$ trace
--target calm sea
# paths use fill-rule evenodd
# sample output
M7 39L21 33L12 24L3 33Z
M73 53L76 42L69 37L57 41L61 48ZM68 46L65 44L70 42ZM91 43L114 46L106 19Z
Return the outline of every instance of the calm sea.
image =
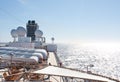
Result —
M90 45L74 44L58 44L58 55L64 66L72 68L75 68L81 70L87 71L87 67L88 67L88 71L92 71L94 73L103 75L118 79L120 79L120 45L100 45L96 46L94 45ZM90 64L91 66L91 64L95 66L93 67L89 67Z

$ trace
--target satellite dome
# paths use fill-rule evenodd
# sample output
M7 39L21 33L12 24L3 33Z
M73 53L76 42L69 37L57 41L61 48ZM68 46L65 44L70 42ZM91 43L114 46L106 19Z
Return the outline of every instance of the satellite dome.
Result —
M17 30L18 36L23 37L25 36L26 32L25 28L20 26L17 28Z
M35 36L38 38L42 37L43 33L41 30L36 30L35 32Z
M11 32L12 37L15 38L18 36L17 31L16 29L12 29Z

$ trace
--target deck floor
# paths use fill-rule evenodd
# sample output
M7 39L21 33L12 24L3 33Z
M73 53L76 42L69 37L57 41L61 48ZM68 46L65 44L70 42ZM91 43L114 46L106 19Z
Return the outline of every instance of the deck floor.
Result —
M49 52L48 63L49 64L50 63L52 65L58 66L58 62L56 58L54 53L53 52ZM50 81L55 82L63 82L62 77L56 76L51 76L50 79Z

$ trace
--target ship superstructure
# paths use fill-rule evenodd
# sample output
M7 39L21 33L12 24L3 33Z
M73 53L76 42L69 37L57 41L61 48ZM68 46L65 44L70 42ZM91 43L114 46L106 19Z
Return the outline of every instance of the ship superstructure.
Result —
M12 37L14 38L13 42L8 43L6 46L2 47L0 47L0 55L1 55L0 59L0 63L1 73L0 71L1 78L1 82L10 81L14 81L27 82L31 81L44 82L117 82L117 80L94 74L81 71L64 67L59 60L58 56L57 55L57 46L58 45L54 44L54 39L53 37L51 38L52 42L51 44L47 44L46 41L45 37L43 36L43 32L40 30L39 29L38 24L33 20L29 20L26 26L26 30L25 28L20 26L16 29L12 29L11 32Z

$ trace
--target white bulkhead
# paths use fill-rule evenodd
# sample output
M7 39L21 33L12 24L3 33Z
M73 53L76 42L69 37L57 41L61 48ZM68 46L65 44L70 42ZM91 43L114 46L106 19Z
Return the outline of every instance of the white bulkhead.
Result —
M55 44L48 44L47 47L47 51L50 52L56 52L57 50L57 45Z

